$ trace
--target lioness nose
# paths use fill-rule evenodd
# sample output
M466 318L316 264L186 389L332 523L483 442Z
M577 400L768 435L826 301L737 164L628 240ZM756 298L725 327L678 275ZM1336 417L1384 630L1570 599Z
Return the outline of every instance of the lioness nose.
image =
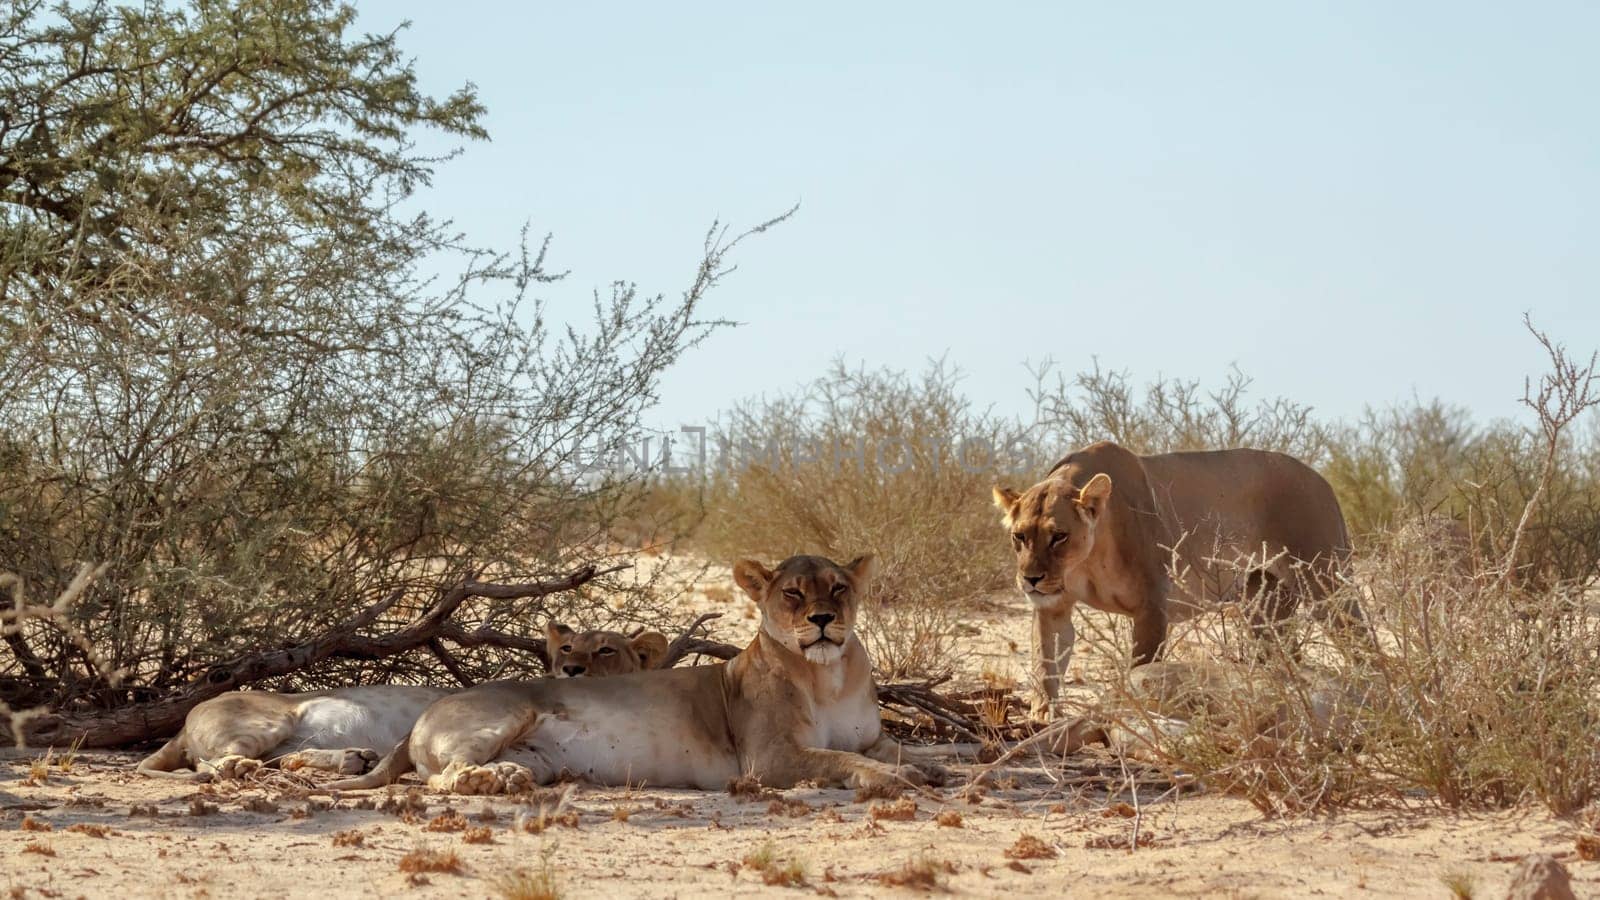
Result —
M1024 579L1030 587L1035 587L1042 579L1044 575L1033 576L1025 574Z
M807 617L807 620L822 629L835 620L835 615L826 613L819 613Z
M563 667L564 673L570 677L574 677L582 674L586 671L586 667L581 665L567 665Z

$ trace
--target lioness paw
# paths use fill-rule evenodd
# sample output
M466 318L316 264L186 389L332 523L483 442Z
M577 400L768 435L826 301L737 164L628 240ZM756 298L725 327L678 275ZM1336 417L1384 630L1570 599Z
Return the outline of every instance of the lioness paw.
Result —
M262 765L261 761L253 758L233 754L229 754L214 760L211 764L216 778L228 780L245 778L260 769Z
M371 749L361 748L353 748L343 751L343 758L338 768L339 774L352 775L361 775L373 768L381 758L380 754Z
M455 776L449 788L453 793L483 795L521 793L530 790L535 784L532 772L525 767L514 763L503 762L488 766L474 766L461 769Z

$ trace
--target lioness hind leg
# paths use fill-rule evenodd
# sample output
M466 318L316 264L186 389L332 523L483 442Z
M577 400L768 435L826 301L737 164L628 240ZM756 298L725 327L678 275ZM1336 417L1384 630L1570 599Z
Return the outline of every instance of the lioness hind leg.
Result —
M345 749L320 749L302 750L282 756L277 763L284 770L293 771L303 768L322 770L347 775L360 775L370 770L380 758L380 754L369 748L349 748Z

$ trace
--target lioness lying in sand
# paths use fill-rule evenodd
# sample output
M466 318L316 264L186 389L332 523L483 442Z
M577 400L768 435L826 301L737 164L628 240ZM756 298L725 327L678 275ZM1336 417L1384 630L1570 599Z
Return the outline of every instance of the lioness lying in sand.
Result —
M201 781L242 777L266 764L288 769L312 768L348 775L359 775L379 759L381 748L393 747L413 726L424 710L451 691L441 688L398 685L371 685L292 694L257 691L234 691L200 703L189 712L178 735L139 764L136 770L143 775ZM631 638L612 631L577 632L564 625L550 625L546 633L551 672L564 677L613 675L634 672L658 663L667 649L666 637L650 631ZM191 765L193 772L176 771Z
M794 556L771 569L748 559L734 565L734 579L761 608L762 626L752 643L729 663L651 671L601 680L502 682L480 685L437 701L422 714L412 732L368 776L331 783L330 789L362 789L390 784L415 767L432 788L467 794L515 793L570 773L600 784L721 789L737 776L752 775L768 786L789 787L803 780L859 788L884 788L942 777L942 770L901 764L911 753L882 732L870 661L854 630L859 601L870 580L874 559L863 556L844 566L816 556Z

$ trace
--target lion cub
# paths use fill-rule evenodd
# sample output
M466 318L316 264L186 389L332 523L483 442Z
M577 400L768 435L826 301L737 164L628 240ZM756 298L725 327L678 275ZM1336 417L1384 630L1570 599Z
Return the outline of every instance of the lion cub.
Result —
M200 703L190 711L179 734L140 763L135 771L145 775L198 781L242 777L266 764L288 769L310 768L357 776L368 769L382 754L377 748L391 747L407 734L428 705L452 692L441 688L400 685L371 685L291 694L260 691L233 691ZM565 625L551 624L547 629L551 673L559 677L597 677L635 672L658 664L666 652L668 640L658 632L647 632L632 638L610 631L577 632ZM194 772L176 771L190 765Z

